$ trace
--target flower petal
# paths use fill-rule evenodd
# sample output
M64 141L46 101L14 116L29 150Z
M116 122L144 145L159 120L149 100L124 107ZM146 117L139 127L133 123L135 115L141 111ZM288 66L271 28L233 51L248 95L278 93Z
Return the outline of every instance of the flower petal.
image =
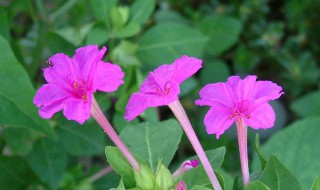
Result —
M48 66L50 67L44 69L44 76L47 82L50 83L57 83L62 86L66 86L66 81L67 83L68 76L72 76L76 77L79 76L79 72L75 66L70 58L66 55L62 53L59 53L54 55L50 58L48 60L52 66Z
M93 85L92 84L94 77L96 73L97 65L102 59L106 51L106 49L104 46L100 51L97 45L89 45L77 49L75 55L73 56L73 60L78 67L81 74L81 78L86 81L88 82L89 88Z
M240 88L241 84L240 84L242 80L241 79L239 76L230 76L227 80L226 85L231 97L232 97L233 101L236 103L240 102L242 100L239 98L239 94L240 94L242 89Z
M255 88L255 97L256 103L258 103L259 104L268 102L268 101L277 99L284 93L280 91L282 91L282 87L278 86L277 84L270 81L257 81Z
M39 114L42 118L46 119L50 118L57 112L61 111L63 109L64 105L63 103L65 99L62 99L55 101L50 104L48 104L44 106L39 109Z
M245 117L243 117L245 123L249 126L255 129L265 129L270 128L274 126L275 118L276 117L273 109L268 103L264 103L252 111L249 119Z
M66 90L62 89L57 85L55 84L45 84L39 89L38 90L33 100L33 103L38 107L40 107L44 105L49 105L53 102L63 99L68 96L70 96Z
M173 66L171 65L167 65L165 64L160 66L153 71L154 76L154 80L163 88L168 82L172 82L173 81L173 77L174 73Z
M138 116L142 113L147 109L149 104L148 97L148 96L143 94L137 93L133 93L130 98L126 107L126 110L124 118L128 120L128 121L132 120Z
M112 92L116 90L120 85L124 83L123 80L124 74L122 71L120 66L109 63L107 63L100 61L97 66L97 70L96 72L94 84L96 89L101 91L108 92Z
M64 102L65 104L63 112L65 117L69 120L74 120L78 122L79 124L83 124L85 121L86 120L90 118L91 105L91 101L92 95L91 95L89 96L88 97L88 102L86 103L81 99L69 99Z
M203 87L199 93L201 99L197 100L196 100L195 104L197 105L204 106L202 105L212 106L218 103L226 107L230 108L234 107L235 104L231 96L225 83L219 82L220 83L210 84L209 84Z
M210 108L204 119L204 123L206 127L206 130L208 134L216 134L217 139L219 139L220 135L224 133L224 131L228 129L234 122L235 120L234 118L230 119L230 111L222 106L217 105L214 107Z
M241 82L239 87L240 89L238 90L241 90L238 95L239 99L243 101L246 100L254 101L254 93L256 82L257 77L254 75L247 75Z
M175 60L173 64L174 70L174 77L175 79L179 84L183 82L183 81L191 76L199 70L202 66L202 60L193 57L189 57L185 55L180 58Z

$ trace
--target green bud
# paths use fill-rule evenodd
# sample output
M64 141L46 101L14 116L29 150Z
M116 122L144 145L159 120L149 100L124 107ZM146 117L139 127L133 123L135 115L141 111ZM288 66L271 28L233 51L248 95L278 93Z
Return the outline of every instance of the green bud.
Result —
M114 27L117 30L121 29L126 23L128 21L129 15L129 11L128 7L124 7L126 6L122 7L113 7L111 10L111 20Z
M173 187L174 183L171 173L162 163L161 165L158 169L155 181L155 189L158 190L167 190Z
M141 189L146 190L152 190L154 189L154 185L155 177L151 169L148 167L144 165L141 165L141 169L140 172L134 171L134 177L136 182L136 186Z

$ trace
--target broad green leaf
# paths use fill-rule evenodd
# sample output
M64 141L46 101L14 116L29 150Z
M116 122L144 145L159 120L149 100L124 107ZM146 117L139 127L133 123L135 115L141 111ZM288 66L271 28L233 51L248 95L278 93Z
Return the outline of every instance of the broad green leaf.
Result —
M122 176L123 180L126 185L126 187L132 187L135 185L133 169L129 163L118 148L116 147L107 146L105 149L105 153L107 158L108 163L110 164L115 172L121 176Z
M67 41L61 36L53 32L48 32L47 37L47 42L49 47L53 52L58 53L60 53L62 49L63 51L63 53L70 56L71 57L73 56L76 49L76 47Z
M193 187L192 190L212 190L209 188L197 185Z
M194 89L198 86L198 81L194 78L196 77L191 76L193 77L190 77L183 82L180 86L180 92L179 96L181 97L187 95Z
M151 123L147 122L139 125L133 126L128 126L121 131L120 135L123 140L128 146L132 152L138 155L146 161L151 169L155 171L159 159L162 159L162 162L167 168L170 163L177 149L181 139L182 134L182 130L180 124L175 120L167 120L167 121L156 123Z
M80 46L80 45L83 41L85 38L85 37L89 32L93 26L93 24L91 23L84 25L79 28L70 27L70 26L63 28L60 29L55 31L55 33L59 35L66 40L66 41L75 46Z
M189 56L201 57L205 43L208 41L208 38L204 36L201 32L194 28L189 27L182 24L172 23L160 23L149 30L141 37L138 43L139 47L137 53L138 57L145 63L144 67L149 70L153 69L158 66L165 63L170 63L185 54Z
M155 0L136 0L130 9L130 20L141 25L145 23L148 20L152 13L154 9L156 4Z
M0 79L0 125L5 125L9 126L29 129L34 131L43 133L47 135L51 138L55 138L55 134L53 130L48 124L47 122L39 117L37 108L32 103L35 92L28 76L23 67L19 64L14 56L12 51L9 45L4 38L0 36Z
M309 93L308 94L294 101L293 104L291 104L290 108L297 114L302 117L309 117L316 116L320 116L320 108L319 110L320 104L320 91L317 91Z
M122 28L114 34L116 36L114 37L121 38L126 38L131 37L137 34L140 30L140 26L134 22L132 22Z
M198 167L190 170L183 176L182 180L184 180L189 188L190 187L197 185L203 186L207 186L211 184L207 175L202 165L200 164ZM216 149L206 151L206 154L214 170L217 170L221 165L224 159L224 156L226 151L225 147L221 147ZM196 157L199 161L199 163L201 163L197 156L195 156L188 159L189 160L196 159Z
M260 181L265 184L273 190L289 190L287 189L294 190L298 190L302 189L298 181L288 169L278 160L276 156L272 155L268 161L267 165L263 171L259 180Z
M226 81L227 79L230 75L231 74L225 62L222 61L217 59L212 59L214 60L209 60L204 62L203 67L200 72L200 80L202 84L214 83L217 82Z
M267 163L267 162L264 156L261 152L260 143L259 136L258 132L256 135L255 142L255 148L257 153L259 157L260 162L262 170L264 169Z
M95 17L95 18L108 24L109 24L110 13L113 7L117 4L117 0L90 0L90 5L92 12Z
M7 41L10 41L10 36L9 27L8 16L7 18L5 8L0 7L0 21L1 25L0 30L0 35L4 37Z
M320 190L320 181L319 177L316 177L312 185L312 186L311 190Z
M58 125L57 129L57 133L59 138L59 142L66 151L68 153L75 156L91 156L96 155L103 154L106 145L105 140L105 135L103 130L96 123L96 122L91 120L91 122L87 121L84 125L80 125L73 121L69 122L66 121Z
M267 158L272 154L275 154L292 173L296 176L300 183L303 189L307 189L311 186L313 178L319 175L320 167L320 162L313 161L320 158L320 151L319 146L320 142L319 133L319 128L320 118L319 117L315 118L307 118L296 122L287 127L281 131L273 135L268 141L262 148L262 151ZM255 162L259 162L256 159Z
M239 20L232 18L224 16L208 16L202 20L199 26L200 30L205 34L210 37L210 41L207 43L206 50L208 54L213 55L217 55L222 53L227 50L233 45L237 42L238 39L242 29L242 24Z
M188 24L189 21L182 16L177 12L170 10L160 10L156 12L154 16L154 19L156 23L167 22L173 22L185 24Z
M0 189L7 190L9 190L26 189L30 182L36 178L28 166L22 158L16 157L8 157L0 156Z
M57 143L48 139L40 139L34 143L33 150L28 154L26 158L28 163L30 167L42 182L46 184L51 188L55 189L58 187L66 168L67 162L67 157L64 149L57 145Z
M106 27L102 24L96 24L95 26L91 28L91 29L88 33L86 37L86 44L94 44L101 45L108 41L108 40L110 37L111 36L110 31L108 31Z
M37 133L35 133L27 129L21 128L8 127L4 129L3 133L3 137L10 148L10 149L14 155L18 155L23 156L27 154L32 148L32 143L35 138L39 136L39 134Z
M224 183L223 187L224 185L224 190L231 190L233 189L233 185L234 177L229 173L224 170L220 167L220 168L216 170L219 174L221 174L222 179L223 178Z
M257 181L253 181L255 182L252 182L245 187L244 190L271 190L271 189L261 182Z

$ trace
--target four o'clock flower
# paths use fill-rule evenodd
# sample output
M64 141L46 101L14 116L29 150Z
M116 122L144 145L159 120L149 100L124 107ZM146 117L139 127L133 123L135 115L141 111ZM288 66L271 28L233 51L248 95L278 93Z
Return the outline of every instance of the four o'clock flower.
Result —
M230 76L226 83L218 82L220 83L210 84L206 85L200 92L200 99L195 101L197 105L204 105L212 107L206 115L204 121L208 134L216 134L217 138L235 122L237 127L240 157L242 170L243 180L245 185L250 182L249 175L247 148L247 126L256 129L265 129L273 127L275 119L275 114L272 108L268 103L269 101L277 99L283 94L281 87L270 81L256 81L257 77L255 76L248 76L243 80L238 76Z
M119 137L105 117L94 98L93 93L98 90L105 92L114 92L123 82L124 74L119 66L101 61L106 51L104 46L100 51L97 45L89 45L78 49L77 48L75 55L71 58L62 53L54 54L48 61L48 68L44 68L44 76L48 84L43 85L37 92L33 101L39 109L40 116L47 119L52 117L57 112L62 110L65 117L69 120L74 120L81 124L82 124L92 115L100 125L122 152L134 169L138 171L140 170L140 166Z
M125 118L128 120L132 120L149 107L154 107L168 105L169 107L177 118L190 141L206 171L209 178L215 190L221 190L221 187L215 175L208 159L196 135L184 110L178 99L178 95L180 91L179 85L186 79L188 78L198 71L202 66L202 60L193 57L183 56L181 58L177 59L170 65L166 64L159 67L149 74L141 86L139 92L132 94L126 107Z

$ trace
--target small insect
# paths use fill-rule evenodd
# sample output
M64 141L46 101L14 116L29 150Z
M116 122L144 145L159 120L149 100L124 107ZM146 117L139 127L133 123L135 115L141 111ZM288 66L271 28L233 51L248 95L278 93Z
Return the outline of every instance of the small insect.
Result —
M47 61L47 65L50 67L54 66L52 65L54 64L50 61Z

